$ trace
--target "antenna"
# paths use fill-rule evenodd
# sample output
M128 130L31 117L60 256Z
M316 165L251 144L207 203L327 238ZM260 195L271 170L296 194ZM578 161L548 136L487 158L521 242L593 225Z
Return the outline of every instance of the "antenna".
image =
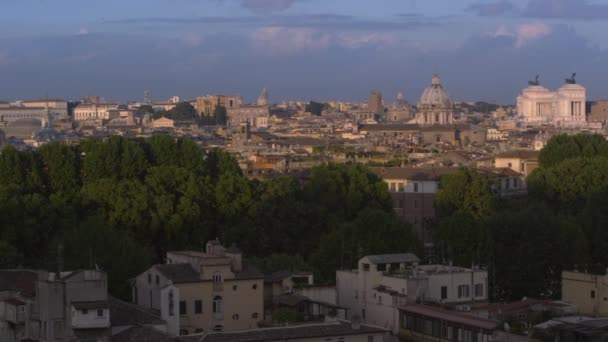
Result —
M59 276L63 271L63 245L61 244L59 244L57 248L57 258L58 270Z

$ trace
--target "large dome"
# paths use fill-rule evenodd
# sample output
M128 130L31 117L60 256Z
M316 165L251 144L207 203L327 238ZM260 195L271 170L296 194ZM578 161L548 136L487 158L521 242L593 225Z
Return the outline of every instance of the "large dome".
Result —
M431 106L452 106L452 101L449 95L442 85L438 74L434 74L432 81L432 85L425 89L422 95L418 104L420 106L424 105Z

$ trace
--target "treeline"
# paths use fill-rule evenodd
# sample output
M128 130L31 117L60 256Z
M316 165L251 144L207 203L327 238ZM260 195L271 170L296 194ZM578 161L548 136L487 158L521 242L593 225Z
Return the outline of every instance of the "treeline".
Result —
M333 281L336 268L354 267L359 257L367 254L412 251L417 252L419 247L408 225L403 225L393 213L390 197L383 182L362 166L323 165L315 168L303 179L282 178L261 182L246 179L232 156L221 150L203 151L190 140L174 139L168 136L157 136L144 140L130 140L113 136L106 141L85 140L75 147L52 142L36 150L18 151L7 145L0 154L0 268L27 267L53 270L98 267L108 272L111 292L122 297L129 297L128 280L152 264L161 262L165 251L175 249L201 249L205 241L218 237L227 245L235 244L266 271L292 268L314 270L319 281Z
M576 270L604 274L608 265L608 180L608 142L600 135L560 135L551 139L539 156L540 165L528 178L529 197L525 198L508 199L500 198L493 194L491 181L475 172L466 170L443 179L442 188L437 196L437 207L440 218L436 235L439 257L466 267L474 264L487 266L489 270L490 296L497 300L517 300L525 297L559 298L561 294L561 270Z

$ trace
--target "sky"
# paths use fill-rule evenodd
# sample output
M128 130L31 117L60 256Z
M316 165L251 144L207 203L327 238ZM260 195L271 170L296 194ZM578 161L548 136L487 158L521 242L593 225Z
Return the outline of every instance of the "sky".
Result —
M456 101L485 101L503 104L515 103L515 97L535 75L540 75L541 84L551 89L557 88L575 71L578 82L586 86L589 99L608 99L608 25L608 0L103 0L0 0L0 100L16 100L47 96L75 100L96 94L112 101L143 100L144 90L148 88L154 101L163 101L176 94L185 100L206 94L238 94L252 102L265 86L273 102L288 100L345 100L364 101L371 90L381 91L390 103L400 91L414 105L436 71L451 95Z

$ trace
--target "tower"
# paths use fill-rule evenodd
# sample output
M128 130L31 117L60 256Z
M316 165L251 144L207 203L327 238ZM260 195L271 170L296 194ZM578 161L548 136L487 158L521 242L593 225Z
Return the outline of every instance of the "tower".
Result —
M255 103L259 106L268 106L269 104L269 96L268 92L266 88L263 88L257 100L257 103Z

